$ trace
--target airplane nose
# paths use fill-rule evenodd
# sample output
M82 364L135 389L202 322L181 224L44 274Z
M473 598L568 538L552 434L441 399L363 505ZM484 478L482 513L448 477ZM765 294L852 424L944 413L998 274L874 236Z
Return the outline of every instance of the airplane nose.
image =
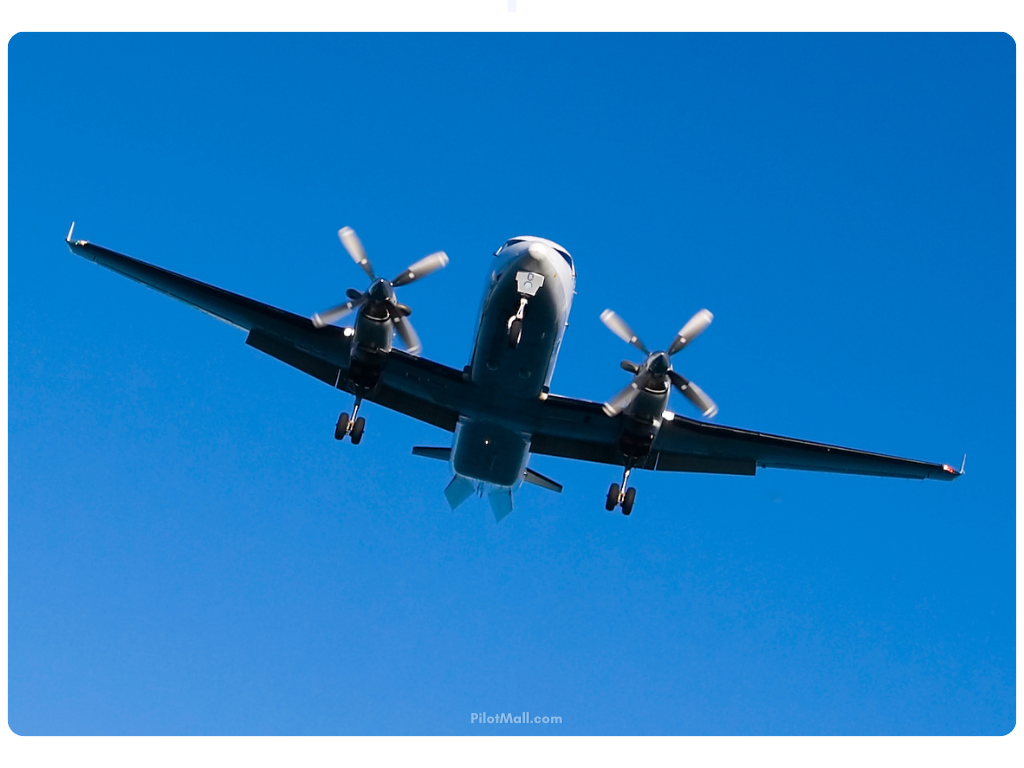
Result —
M541 243L535 242L529 246L527 253L534 258L543 261L549 260L552 254L551 250L545 245Z

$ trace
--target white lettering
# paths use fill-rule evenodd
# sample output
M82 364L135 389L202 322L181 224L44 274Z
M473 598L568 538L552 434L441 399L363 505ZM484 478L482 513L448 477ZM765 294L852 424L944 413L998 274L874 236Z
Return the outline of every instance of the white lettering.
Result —
M552 723L561 724L563 721L561 716L532 716L530 712L525 711L515 715L510 712L499 713L496 715L489 715L485 712L476 712L470 714L470 723L507 724L547 724Z

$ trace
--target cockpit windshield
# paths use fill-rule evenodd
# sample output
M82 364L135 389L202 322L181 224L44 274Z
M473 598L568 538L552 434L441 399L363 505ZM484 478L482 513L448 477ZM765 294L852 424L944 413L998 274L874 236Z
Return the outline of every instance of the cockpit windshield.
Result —
M550 241L540 238L519 236L508 240L493 254L497 257L501 251L508 247L521 243L529 241L537 241L544 242L558 252L565 260L568 264L574 276L575 274L575 268L571 256L565 249Z
M575 276L575 268L571 257L568 252L561 248L556 248L557 252L564 257L569 266L571 271Z
M524 241L524 238L514 238L509 240L508 240L494 252L493 256L497 257L504 249L510 246Z

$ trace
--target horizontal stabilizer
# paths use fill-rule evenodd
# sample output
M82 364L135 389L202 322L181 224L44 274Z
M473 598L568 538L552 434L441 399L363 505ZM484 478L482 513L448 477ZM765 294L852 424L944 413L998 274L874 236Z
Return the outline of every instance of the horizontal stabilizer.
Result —
M562 485L528 468L526 468L523 481L557 493L561 493L563 488Z
M506 487L500 489L492 490L487 496L494 514L496 521L499 522L510 514L513 510L512 491Z
M473 493L475 489L473 483L462 476L456 475L445 489L444 493L451 508L454 510L470 497Z
M450 461L451 452L451 448L420 446L415 446L412 450L413 455L434 459L446 461Z

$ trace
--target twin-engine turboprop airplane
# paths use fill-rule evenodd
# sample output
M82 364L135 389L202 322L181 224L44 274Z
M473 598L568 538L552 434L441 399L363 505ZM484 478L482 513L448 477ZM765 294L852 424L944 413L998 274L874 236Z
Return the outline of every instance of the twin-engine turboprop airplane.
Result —
M513 511L512 493L523 481L561 493L562 486L527 467L531 453L599 462L623 467L622 482L610 485L605 508L631 514L637 490L627 487L632 469L753 475L759 466L922 479L954 480L964 469L715 425L679 416L666 409L672 385L710 418L718 409L704 392L673 369L671 359L710 325L712 314L702 309L687 322L664 351L651 352L619 316L607 309L600 318L613 332L648 356L641 365L623 360L622 367L635 375L627 387L604 404L549 394L549 385L575 292L575 267L569 253L556 242L523 235L506 241L495 253L483 300L471 362L461 371L418 357L421 344L409 321L410 308L397 300L395 290L445 266L449 258L441 251L423 258L391 280L378 278L357 235L348 227L339 231L340 242L372 281L367 291L348 290L348 301L308 319L154 266L73 237L74 224L65 239L73 252L249 332L245 343L356 397L352 414L342 413L335 428L335 439L360 443L366 422L357 412L366 399L454 433L450 447L413 447L413 454L448 461L454 476L444 493L453 510L474 493L487 496L498 521ZM332 324L355 311L353 327L339 328ZM396 332L407 351L391 347Z

